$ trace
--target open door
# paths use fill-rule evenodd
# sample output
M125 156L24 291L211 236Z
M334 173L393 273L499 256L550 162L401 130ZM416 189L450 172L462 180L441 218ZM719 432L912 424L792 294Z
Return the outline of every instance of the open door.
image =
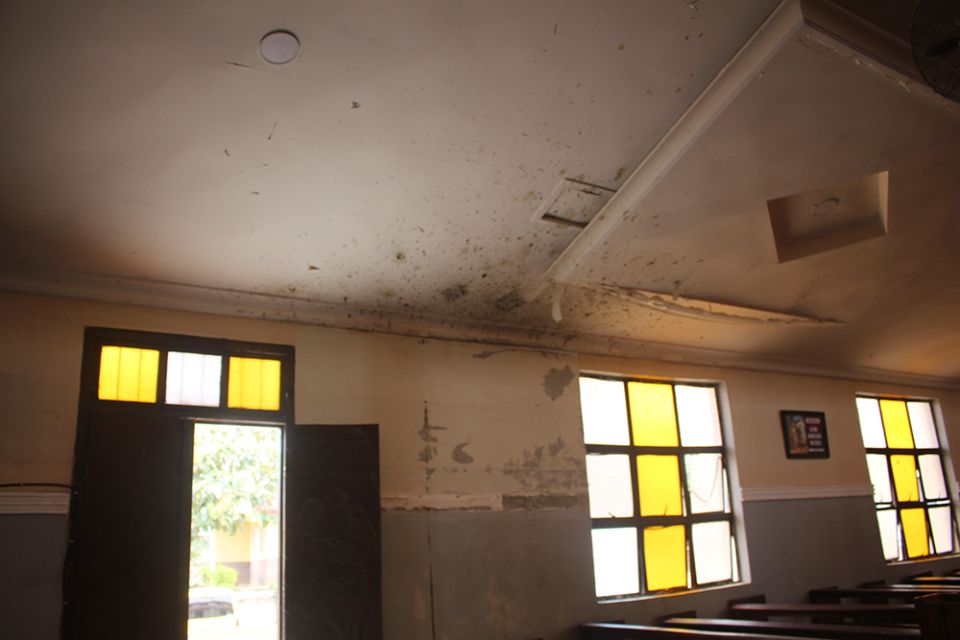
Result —
M78 640L100 640L111 637L127 637L142 640L185 640L187 623L187 598L186 553L189 537L189 487L192 431L190 425L174 417L137 415L121 413L91 413L83 444L84 460L78 475L74 502L73 527L64 620L67 638Z
M382 622L379 469L378 427L374 425L350 426L298 425L288 431L286 441L285 600L286 640L382 640Z

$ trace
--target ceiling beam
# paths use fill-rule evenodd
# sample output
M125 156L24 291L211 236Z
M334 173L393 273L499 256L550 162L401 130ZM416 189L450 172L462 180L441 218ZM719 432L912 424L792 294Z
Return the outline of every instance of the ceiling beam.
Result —
M528 299L539 297L552 282L568 282L583 261L616 230L626 217L651 191L685 153L783 46L804 24L799 0L784 0L677 120L618 190L594 217L582 232L561 253L527 294Z

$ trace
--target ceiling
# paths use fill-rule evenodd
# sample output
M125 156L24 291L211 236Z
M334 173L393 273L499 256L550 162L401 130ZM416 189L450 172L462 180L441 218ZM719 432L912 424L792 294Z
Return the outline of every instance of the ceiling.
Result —
M0 102L0 288L412 333L726 363L766 361L787 369L912 376L935 384L960 385L960 343L952 335L960 310L957 204L960 109L807 16L806 24L797 3L760 0L697 0L487 2L203 1L153 3L8 0L0 5L0 56L5 81ZM883 171L890 177L885 235L780 263L765 203ZM611 200L585 229L541 220L538 216L570 178L596 185ZM902 38L906 16L884 3L838 3L865 17L830 9L836 25ZM274 67L258 57L257 41L275 27L291 29L303 44L294 63Z

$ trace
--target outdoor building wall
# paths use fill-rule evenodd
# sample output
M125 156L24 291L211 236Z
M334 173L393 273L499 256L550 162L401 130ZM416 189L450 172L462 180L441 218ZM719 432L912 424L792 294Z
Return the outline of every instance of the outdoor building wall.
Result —
M951 442L960 442L960 392L861 383L854 381L525 350L502 347L15 294L0 294L0 401L7 410L0 432L0 482L71 482L84 327L95 326L289 344L296 348L296 417L298 424L380 424L385 637L391 640L574 638L573 627L581 621L619 619L641 622L670 611L697 609L703 614L717 613L729 598L764 592L772 599L799 599L810 587L853 582L957 565L957 559L888 567L882 559L854 402L856 392L893 393L937 398ZM719 381L722 386L730 447L743 495L741 532L749 557L749 583L692 594L609 604L595 603L577 378L578 371ZM56 638L61 600L59 575L66 543L66 516L62 515L0 515L0 615L17 638ZM832 457L825 460L785 460L778 416L780 409L825 411Z
M219 531L215 533L217 558L223 562L244 562L249 563L251 559L253 531L253 525L246 523L237 528L236 532L232 534Z

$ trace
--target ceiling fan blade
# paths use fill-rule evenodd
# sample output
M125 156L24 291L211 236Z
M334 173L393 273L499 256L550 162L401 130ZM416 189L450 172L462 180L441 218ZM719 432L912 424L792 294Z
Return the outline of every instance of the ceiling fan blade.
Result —
M960 48L960 37L954 37L943 41L929 48L924 54L925 57L939 57L956 50Z

